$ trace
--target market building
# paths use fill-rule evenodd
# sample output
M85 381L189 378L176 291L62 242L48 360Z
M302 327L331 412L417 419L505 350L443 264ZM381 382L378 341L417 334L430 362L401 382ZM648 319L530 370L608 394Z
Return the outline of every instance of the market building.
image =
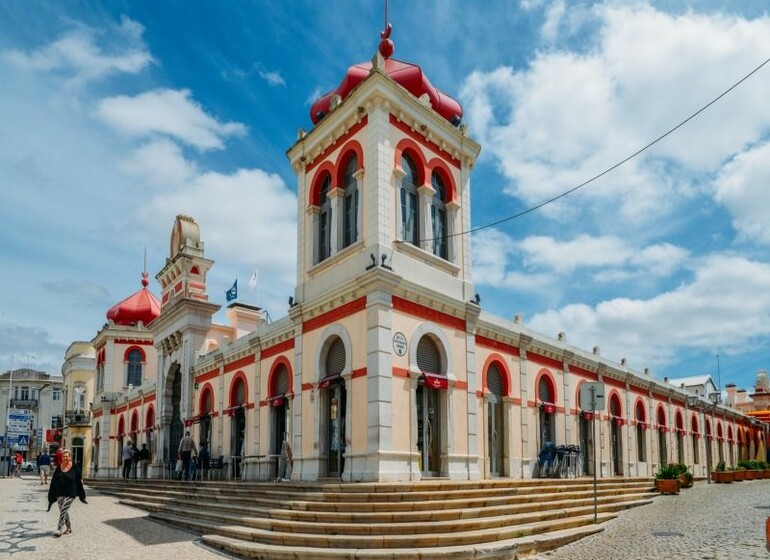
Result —
M495 477L527 478L538 475L537 457L546 444L577 444L586 456L596 452L599 476L651 476L662 463L685 462L701 477L718 461L764 455L764 433L748 416L732 408L602 357L598 348L586 351L569 345L563 333L554 338L529 330L519 318L500 318L486 311L473 287L471 269L471 173L481 148L468 134L459 103L433 86L419 66L395 60L388 30L371 62L351 66L339 86L311 106L312 130L301 132L286 154L297 176L298 208L297 280L286 317L268 324L262 309L236 303L226 309L230 325L214 325L212 318L221 306L209 300L206 277L214 262L204 251L203 233L192 217L178 215L171 229L169 258L156 276L162 295L133 299L95 336L96 378L92 420L94 476L115 476L120 463L120 448L127 439L149 444L153 457L151 476L167 476L184 430L191 430L196 441L209 443L213 457L220 458L224 476L253 480L275 479L280 448L287 439L295 455L291 479L359 481L410 480L438 477L472 480ZM596 412L580 409L580 385L597 381L605 384L604 407ZM583 474L593 474L593 462L585 460ZM141 313L123 318L128 309Z

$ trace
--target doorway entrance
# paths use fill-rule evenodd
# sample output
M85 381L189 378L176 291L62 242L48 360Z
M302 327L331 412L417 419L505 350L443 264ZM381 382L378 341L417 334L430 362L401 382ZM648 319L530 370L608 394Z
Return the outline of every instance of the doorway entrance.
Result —
M440 472L441 409L441 394L439 390L426 386L424 378L420 378L416 392L417 424L418 433L417 442L422 473L423 477L432 477L439 476Z

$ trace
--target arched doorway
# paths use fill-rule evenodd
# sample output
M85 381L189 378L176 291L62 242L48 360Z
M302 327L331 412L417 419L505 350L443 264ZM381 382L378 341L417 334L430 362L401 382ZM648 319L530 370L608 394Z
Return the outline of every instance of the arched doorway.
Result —
M711 423L712 423L710 419L706 417L705 423L705 427L706 437L705 441L706 451L706 463L708 470L713 463L713 435Z
M539 446L542 450L547 444L555 444L555 420L554 418L556 410L555 401L556 395L553 383L549 375L545 373L542 373L538 382L537 389L538 398L540 402L538 415L539 421Z
M717 442L718 462L723 464L724 460L724 455L723 442L724 440L722 424L718 422L717 427Z
M728 425L728 446L729 466L735 466L734 456L735 457L734 453L734 449L735 445L734 436L732 426Z
M693 414L691 421L691 432L693 452L693 464L700 464L699 449L699 429L697 417Z
M289 404L287 396L290 390L290 382L291 378L289 369L286 363L280 362L274 367L270 377L269 399L270 409L270 429L271 433L269 454L275 456L280 456L284 440L289 440ZM277 461L271 461L271 468L275 468L275 472L271 474L271 478L278 477Z
M155 443L156 439L154 436L155 430L155 409L151 404L147 410L145 420L145 426L144 430L146 435L146 439L147 447L150 453L150 457L151 461L155 461L156 457Z
M647 461L647 453L646 430L647 426L646 419L646 413L644 403L640 400L636 402L635 410L637 454L637 461L643 463Z
M236 377L231 387L230 398L230 408L232 412L231 423L230 453L232 462L231 473L235 479L239 479L241 475L241 464L245 449L245 441L246 413L244 405L246 403L247 389L245 381L242 377Z
M117 448L115 457L118 469L122 468L122 450L124 445L125 431L125 418L121 415L118 422L118 430L116 440Z
M623 476L622 447L622 430L623 420L620 399L617 393L613 393L610 399L610 404L611 428L610 432L611 438L611 453L613 468L613 473L618 476Z
M417 445L420 456L422 477L438 476L442 472L441 461L441 450L444 437L443 416L443 402L442 393L448 386L441 350L436 340L430 335L425 335L419 340L416 352L418 368L422 374L418 381L416 392Z
M658 428L658 441L659 463L662 466L668 464L667 449L667 443L666 439L667 427L665 411L662 406L659 406L657 414Z
M685 463L684 436L685 431L684 428L684 421L682 416L681 411L677 411L676 418L676 431L677 449L678 463L683 464Z
M497 477L504 475L504 448L506 439L504 426L503 407L503 400L506 385L503 370L498 362L492 362L487 370L486 378L488 391L487 412L487 444L489 456L489 470L490 476Z
M167 446L165 452L165 460L171 464L175 463L180 441L181 441L184 429L181 410L182 384L182 376L179 364L174 363L169 370L168 377L171 378L171 418L168 433L168 437Z
M345 450L345 434L347 399L346 388L342 373L345 369L347 361L345 345L339 336L333 336L326 342L322 368L323 377L319 383L322 409L323 413L322 434L324 445L323 451L326 457L325 465L326 469L326 475L330 477L341 477L344 470Z
M100 452L100 444L101 438L100 431L100 423L96 422L94 429L94 434L92 446L92 466L94 475L98 475Z
M213 392L210 386L207 385L202 392L199 407L199 443L202 447L205 444L209 445L209 453L211 453L211 430L212 420L211 415L213 408Z

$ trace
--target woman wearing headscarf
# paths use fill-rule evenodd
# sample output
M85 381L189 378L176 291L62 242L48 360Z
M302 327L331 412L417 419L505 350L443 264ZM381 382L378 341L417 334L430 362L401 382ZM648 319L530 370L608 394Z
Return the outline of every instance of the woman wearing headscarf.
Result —
M55 501L59 505L59 517L57 530L52 536L59 537L63 534L68 534L72 533L69 512L71 504L77 496L83 504L87 504L85 492L79 467L72 463L71 451L64 449L62 453L62 459L61 463L52 476L48 494L48 512Z

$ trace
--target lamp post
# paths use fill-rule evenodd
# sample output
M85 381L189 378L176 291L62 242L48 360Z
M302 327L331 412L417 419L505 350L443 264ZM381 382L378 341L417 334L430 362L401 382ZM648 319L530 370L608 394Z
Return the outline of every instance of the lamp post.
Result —
M699 396L695 395L689 395L687 398L687 404L689 408L698 410L701 414L702 418L702 423L705 432L705 407ZM707 483L711 485L711 446L709 440L706 443L706 457L707 479ZM718 393L712 393L712 395L718 395ZM708 440L708 438L704 433L704 437Z
M13 369L14 357L12 354L11 359L11 366L9 374L9 385L8 398L6 404L5 440L5 454L4 467L2 471L6 477L10 475L10 445L8 437L8 430L10 419L10 407L13 390Z

